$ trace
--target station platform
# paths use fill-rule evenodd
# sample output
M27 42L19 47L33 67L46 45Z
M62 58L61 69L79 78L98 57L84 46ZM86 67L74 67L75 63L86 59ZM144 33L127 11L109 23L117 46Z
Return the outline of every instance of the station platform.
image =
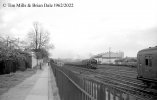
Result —
M8 92L3 94L0 98L0 100L60 100L57 87L56 84L55 79L53 75L53 72L49 72L51 71L50 66L49 67L46 63L46 65L42 66L42 70L39 69L34 75L28 78L18 85L14 87L9 90L8 91Z

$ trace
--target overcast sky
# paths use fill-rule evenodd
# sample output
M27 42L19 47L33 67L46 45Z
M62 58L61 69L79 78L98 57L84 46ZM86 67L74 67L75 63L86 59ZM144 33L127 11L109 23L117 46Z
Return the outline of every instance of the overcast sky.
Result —
M109 47L111 48L111 51L123 51L125 56L136 57L138 51L142 49L154 46L157 46L157 0L2 0L0 3L0 34L7 35L14 37L18 37L22 39L21 40L26 38L26 34L31 30L33 23L37 21L41 23L43 27L51 33L51 42L55 45L55 49L51 50L52 57L59 58L77 58L88 57L92 55L108 51ZM48 8L11 8L7 7L5 8L1 5L6 2L14 3L18 2L25 3L30 3L34 2L39 3L73 3L75 7L63 8L52 7Z

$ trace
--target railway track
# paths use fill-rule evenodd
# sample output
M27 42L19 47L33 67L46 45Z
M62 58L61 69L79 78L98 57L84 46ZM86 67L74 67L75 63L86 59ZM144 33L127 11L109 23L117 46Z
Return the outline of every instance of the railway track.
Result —
M82 69L86 71L87 72L92 72L92 74L96 75L96 74L100 76L105 78L105 77L111 80L115 80L121 82L122 83L126 83L130 85L140 86L145 87L145 85L140 81L136 79L133 79L129 77L121 75L116 73L117 74L109 72L108 71L102 72L95 70L83 68L81 68L80 71L80 73ZM76 68L79 69L79 67Z
M146 90L146 85L144 85L141 81L129 78L130 77L122 76L112 73L108 72L102 72L95 70L84 68L76 67L72 66L68 66L67 68L72 71L79 73L79 74L91 76L106 83L114 85L114 87L116 87L120 89L122 89L126 91L129 91L130 93L138 95L146 98L150 98L154 96L154 95L157 96L157 93L153 93L155 92L147 89Z
M97 70L102 69L99 71L103 70L102 71L106 70L105 71L117 73L117 72L123 74L127 75L125 74L130 75L137 75L137 73L135 69L131 68L126 68L122 66L106 66L104 67L98 67L99 69ZM123 68L123 69L122 70L122 68Z
M124 75L120 74L122 73L108 72L109 71L101 72L102 71L98 72L100 71L97 72L103 75L107 75L113 77L115 77L115 79L119 79L123 80L129 84L129 83L138 84L141 86L146 86L142 83L141 82L141 81L136 79L132 77L129 76L131 75L126 75L128 74Z

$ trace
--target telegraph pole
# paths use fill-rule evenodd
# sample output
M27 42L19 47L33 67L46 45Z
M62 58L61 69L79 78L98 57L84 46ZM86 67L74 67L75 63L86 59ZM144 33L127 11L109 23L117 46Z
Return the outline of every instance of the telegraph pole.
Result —
M111 61L110 58L111 60L111 51L110 50L111 48L109 46L109 65Z

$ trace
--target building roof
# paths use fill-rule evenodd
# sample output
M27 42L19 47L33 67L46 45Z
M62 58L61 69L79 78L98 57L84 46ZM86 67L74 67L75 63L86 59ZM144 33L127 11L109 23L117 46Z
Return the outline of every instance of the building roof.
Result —
M93 58L107 58L105 59L112 58L124 58L124 52L106 52L104 53L98 54L92 57Z

